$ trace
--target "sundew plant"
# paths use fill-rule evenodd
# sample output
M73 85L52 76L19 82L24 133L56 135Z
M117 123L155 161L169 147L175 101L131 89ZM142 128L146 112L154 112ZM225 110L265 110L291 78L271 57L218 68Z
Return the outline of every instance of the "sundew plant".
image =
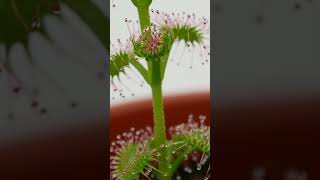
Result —
M111 179L133 180L142 177L149 179L169 180L175 177L179 179L177 172L178 168L186 161L190 158L197 163L197 170L201 170L202 166L207 162L210 157L210 127L205 125L205 117L201 115L197 121L191 115L187 123L181 124L167 129L165 125L165 119L162 86L164 78L168 78L165 74L170 53L173 47L176 42L182 42L188 48L201 48L201 58L210 56L209 46L205 44L209 30L209 20L203 17L198 18L195 14L181 13L167 13L149 8L153 0L131 0L133 6L135 6L139 17L138 21L133 21L126 18L124 20L128 27L130 37L124 41L118 40L115 44L111 44L110 69L110 82L113 89L121 98L126 87L121 80L120 74L128 75L126 70L134 68L143 77L143 81L150 87L152 93L153 115L153 128L149 127L139 130L131 128L129 132L125 132L117 137L115 141L111 142L110 153L110 159ZM210 179L210 165L203 178ZM208 58L203 58L205 59L202 63L208 62ZM169 131L170 137L166 136ZM115 3L112 7L116 7Z

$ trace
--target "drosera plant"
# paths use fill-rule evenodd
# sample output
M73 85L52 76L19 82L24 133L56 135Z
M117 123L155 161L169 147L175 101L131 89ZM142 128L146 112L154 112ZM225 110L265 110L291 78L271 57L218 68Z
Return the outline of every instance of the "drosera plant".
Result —
M188 48L193 48L200 47L201 51L201 55L210 55L209 46L205 45L206 36L209 32L209 22L205 17L199 18L194 14L181 13L163 13L157 10L149 9L153 0L130 0L136 8L139 16L139 20L135 22L125 18L130 33L130 37L124 42L120 40L117 41L117 46L111 43L110 70L110 80L113 91L118 92L121 97L125 96L123 92L127 88L121 80L120 74L128 76L127 70L134 68L142 76L143 80L150 88L152 93L153 117L153 128L149 127L145 129L136 130L132 127L129 131L117 136L116 140L111 143L110 152L110 167L111 171L110 178L114 179L129 180L138 179L143 176L148 179L170 180L175 176L179 179L177 171L184 161L190 158L197 162L197 169L200 170L210 157L210 127L205 125L205 116L200 116L198 121L192 116L189 117L188 122L174 127L169 128L170 138L166 133L164 107L162 89L162 85L170 53L175 42L182 42ZM210 166L204 178L205 179L210 179ZM135 29L135 23L141 28ZM203 63L208 62L206 57ZM145 61L144 65L141 61Z

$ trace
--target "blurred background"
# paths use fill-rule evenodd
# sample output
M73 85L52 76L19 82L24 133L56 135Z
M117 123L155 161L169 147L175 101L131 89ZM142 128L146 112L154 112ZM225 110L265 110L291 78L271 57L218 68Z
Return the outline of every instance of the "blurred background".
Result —
M46 17L41 21L41 25L46 32L47 36L43 33L35 32L29 34L27 43L18 42L12 45L7 52L4 42L0 42L0 59L1 63L8 63L11 67L16 76L17 82L5 72L0 73L0 100L0 116L1 120L0 133L0 142L10 142L17 138L17 140L39 134L48 134L68 128L72 128L80 126L86 126L87 123L92 123L92 118L103 117L106 105L106 93L108 85L105 80L105 74L99 75L106 72L105 62L108 58L108 54L102 44L91 29L81 19L78 14L69 8L66 4L62 4L59 16L50 15ZM100 1L94 1L106 16L108 13L106 2ZM17 87L25 88L16 93L12 90ZM37 101L39 105L34 109L32 105L32 101ZM87 93L89 92L95 92L95 94Z
M216 28L215 36L216 52L216 61L214 61L213 70L215 87L217 98L221 99L220 103L224 103L263 100L265 99L287 97L303 97L319 95L320 86L318 78L320 74L318 70L319 62L312 58L313 47L312 43L313 39L312 22L312 1L304 0L297 1L293 0L285 1L247 0L239 2L227 0L216 0L214 3L214 21Z
M302 0L279 1L273 0L246 0L242 1L220 0L214 0L212 9L215 28L214 37L215 53L212 72L214 76L213 80L214 116L215 132L213 141L214 147L214 179L247 179L260 180L264 179L281 180L309 180L319 178L318 163L314 158L318 159L319 143L319 119L320 100L319 61L314 58L313 31L313 13L312 9L314 1Z
M17 12L26 16L20 16L27 22L33 19L31 26L39 26L40 30L26 33L26 41L15 42L10 46L4 41L0 41L0 163L0 179L6 180L27 179L97 179L106 177L107 125L108 90L106 62L109 56L107 49L100 40L91 27L87 23L92 23L90 17L95 16L94 21L99 20L100 31L105 37L109 37L109 2L105 0L58 1L60 6L51 1L33 1L26 5L21 5L25 1L16 1ZM16 28L23 27L23 21L15 16L7 16L13 6L9 5L14 1L2 1L0 5L1 11L1 19L8 17L5 21L8 25L8 31L1 31L1 39L8 35L10 31L15 32ZM38 7L44 11L47 6L51 8L50 3L52 3L52 11L46 16L37 21L37 16L28 16L28 12L32 10L31 6ZM18 20L20 26L9 28ZM74 3L72 8L64 2ZM79 8L84 13L79 16ZM86 21L83 20L83 14L87 17Z

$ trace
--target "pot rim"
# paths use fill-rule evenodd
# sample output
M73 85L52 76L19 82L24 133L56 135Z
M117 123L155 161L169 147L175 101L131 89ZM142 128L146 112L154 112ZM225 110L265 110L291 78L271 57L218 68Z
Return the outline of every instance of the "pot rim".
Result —
M206 99L210 98L210 91L195 91L197 92L192 92L176 93L164 96L165 105L168 106L175 104L177 104L177 100L182 100L185 101L185 100L190 101L194 100L196 96L197 101L198 100L208 100ZM152 99L150 98L144 98L137 100L133 100L129 102L126 102L113 105L111 106L110 104L110 114L116 112L114 111L119 111L123 109L125 107L132 106L133 108L136 107L137 104L139 104L139 106L145 108L146 106L149 108L152 101ZM178 101L178 103L180 103L182 102Z

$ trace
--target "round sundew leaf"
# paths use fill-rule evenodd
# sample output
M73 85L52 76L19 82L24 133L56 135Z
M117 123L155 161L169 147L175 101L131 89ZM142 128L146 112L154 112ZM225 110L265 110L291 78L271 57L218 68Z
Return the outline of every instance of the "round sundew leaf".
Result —
M191 128L184 124L183 125L177 126L179 130L173 134L172 141L174 143L183 144L184 148L182 149L191 149L194 151L198 151L210 155L210 127L208 126L195 127Z
M144 172L146 168L151 167L151 163L154 159L156 150L151 148L150 144L152 137L152 130L149 128L137 130L131 127L130 132L121 133L123 134L117 136L117 140L111 143L110 150L110 167L112 179L121 180L131 180L136 179L140 177L140 175L145 175Z
M194 14L186 14L184 11L182 14L178 13L172 13L170 14L161 12L157 10L151 10L153 18L154 19L158 20L153 23L159 28L162 33L165 32L169 32L173 34L175 40L179 41L183 41L187 44L193 44L197 43L199 44L204 43L205 39L205 36L209 34L207 33L210 31L209 27L209 23L208 19L204 17L200 18L199 18Z
M164 33L170 33L174 39L175 40L180 41L184 41L187 45L188 43L192 44L199 43L203 42L204 38L204 36L203 32L198 29L197 27L185 24L181 25L178 25L171 28L165 27L165 26L161 28L161 32Z
M199 170L203 166L210 156L210 127L203 125L199 126L195 123L189 124L183 124L175 127L175 131L172 135L171 145L174 158L173 165L173 171L177 170L177 168L181 165L183 161L187 159L191 156L193 157L192 160L197 161L197 169ZM197 159L193 159L195 157L193 153L203 153L199 162ZM207 174L210 172L208 170Z
M181 25L183 26L178 26L173 28L172 31L173 33L175 38L176 38L180 41L185 41L187 43L192 43L190 44L199 43L203 40L203 34L195 27L190 26L186 25Z
M149 36L144 36L144 34L141 35L139 39L132 42L134 50L134 53L139 57L147 59L145 60L152 59L159 59L170 52L172 45L174 41L174 37L172 33L168 31L164 31L159 33L154 33L153 35Z
M118 168L120 172L123 171L128 164L128 162L130 162L135 156L137 150L137 146L134 144L128 144L126 148L124 148L121 152L121 154L119 154L119 163Z
M144 173L144 170L148 165L151 161L153 156L153 151L148 149L148 146L141 148L141 146L136 144L126 144L128 145L122 147L117 153L113 159L112 163L114 167L112 169L112 174L116 179L127 180L137 179L140 175Z
M130 60L135 61L137 61L136 60L132 54L128 52L123 51L119 51L121 52L116 53L112 55L111 54L110 61L110 75L112 78L115 77L119 76L121 72L124 72L124 69L129 66L129 62Z
M210 136L204 135L203 134L204 132L198 129L195 129L195 131L191 133L190 133L175 135L173 139L174 141L172 142L183 141L184 141L188 147L190 147L195 150L193 151L199 151L208 154L210 153Z

